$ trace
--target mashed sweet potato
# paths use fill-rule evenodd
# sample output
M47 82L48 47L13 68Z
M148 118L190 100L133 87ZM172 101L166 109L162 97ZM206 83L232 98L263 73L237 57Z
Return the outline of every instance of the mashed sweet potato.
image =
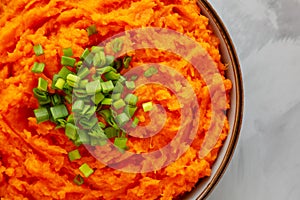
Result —
M172 1L168 0L72 0L68 1L56 0L17 0L11 1L1 0L0 5L0 138L0 199L131 199L173 199L191 190L198 180L210 175L212 166L229 131L228 121L226 120L220 136L212 151L204 158L198 158L198 152L210 123L211 108L208 87L202 79L200 75L194 72L192 66L182 59L167 53L162 56L157 56L153 50L140 50L133 53L132 67L136 66L140 63L155 62L161 62L176 69L191 83L199 101L200 113L200 126L196 137L187 151L175 162L158 171L143 173L126 173L107 167L90 155L84 146L78 147L83 158L73 162L69 161L67 153L77 148L70 142L61 129L54 129L55 125L50 122L37 124L32 111L38 107L38 102L33 96L32 89L36 86L39 75L51 81L53 74L58 72L61 67L60 60L62 53L62 48L72 47L75 56L79 57L86 47L90 47L115 34L130 29L148 26L168 28L185 34L200 43L213 59L222 75L227 68L221 63L221 57L218 49L219 41L210 29L208 19L201 15L195 1L185 0ZM138 153L159 149L170 141L178 129L178 103L174 94L159 85L151 85L139 88L136 92L140 102L151 100L166 107L168 120L163 129L156 135L150 138L144 139L129 138L128 144L130 151ZM74 176L80 173L78 167L83 163L88 163L95 171L93 175L86 179L84 185L78 186L73 183ZM42 75L32 74L31 69L35 61L44 62L46 67ZM34 55L33 48L34 44L42 44L45 54L39 58ZM98 34L89 38L86 29L91 23L97 26ZM223 76L223 82L228 96L231 87L231 82ZM137 114L142 123L147 123L148 118L140 110ZM224 110L229 109L229 101L227 97L227 104Z

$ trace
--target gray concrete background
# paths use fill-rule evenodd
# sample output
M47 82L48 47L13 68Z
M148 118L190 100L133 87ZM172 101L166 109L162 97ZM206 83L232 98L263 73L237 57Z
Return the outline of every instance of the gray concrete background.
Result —
M240 139L234 156L223 178L207 200L300 200L300 74L300 68L299 64L300 50L300 0L209 0L220 16L227 27L235 44L240 60L244 78L245 100L245 106L244 121Z

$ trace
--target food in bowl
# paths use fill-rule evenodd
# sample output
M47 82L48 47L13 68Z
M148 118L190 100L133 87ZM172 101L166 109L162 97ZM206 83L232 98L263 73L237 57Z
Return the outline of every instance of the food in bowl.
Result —
M210 176L212 166L229 131L229 124L225 113L229 108L229 95L232 85L230 80L225 77L226 65L222 63L219 48L219 41L210 27L208 18L202 15L195 1L165 1L161 0L121 1L60 1L56 0L44 1L32 1L26 3L19 1L10 2L2 1L0 8L0 39L1 43L0 52L1 107L0 136L0 196L4 199L152 199L175 199L192 190L199 179ZM191 97L188 88L174 82L174 91L153 82L139 87L134 87L148 80L159 81L158 74L163 73L165 69L159 65L160 62L174 70L169 74L175 81L178 72L192 88L200 108L192 115L184 115L184 123L188 128L197 118L200 122L196 127L196 132L188 147L178 159L159 169L142 171L143 166L156 166L157 157L153 161L143 163L143 159L125 164L131 169L137 173L119 170L124 166L106 164L102 146L111 141L124 156L128 152L136 154L158 151L169 144L176 135L181 125L182 106L174 92L178 92L188 102ZM115 52L121 51L126 45L116 39L110 50L98 44L119 33L143 27L151 27L166 28L186 35L202 47L210 57L217 68L220 76L212 74L208 85L204 77L185 59L171 52L154 49L137 49L108 62L108 57ZM90 125L94 120L86 120L85 123L76 124L76 112L94 108L98 125L109 140L95 140L96 135L81 133L85 125ZM213 89L219 89L212 84L221 82L225 92L226 102L221 108L222 118L214 118L211 97ZM114 76L125 78L123 86L134 94L129 99L115 91L119 81ZM152 64L136 77L125 75L129 71L135 69L146 63ZM156 131L159 121L164 121L154 135L147 136L148 131L135 131L134 126L146 127ZM205 141L213 145L204 156L198 156ZM130 133L124 131L121 122L128 121L132 119ZM127 106L129 114L114 113L107 108L111 106L121 111ZM162 162L167 162L169 154L157 154ZM214 120L221 121L222 129L212 127ZM205 140L211 133L218 136L216 140ZM93 99L93 107L87 105L86 98ZM92 61L88 67L84 67L92 53ZM106 67L95 61L101 62L104 54ZM117 160L117 155L112 150L110 156ZM112 116L118 119L116 124L111 122ZM90 72L85 76L80 76L86 69ZM160 116L164 116L165 120L160 120ZM103 94L103 98L99 97L99 93ZM152 119L157 123L151 124ZM99 60L95 59L99 54Z

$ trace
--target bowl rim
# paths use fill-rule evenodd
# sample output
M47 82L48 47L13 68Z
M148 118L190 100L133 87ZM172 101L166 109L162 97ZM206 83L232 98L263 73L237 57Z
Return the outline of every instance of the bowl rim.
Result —
M234 81L236 85L236 110L234 114L234 122L232 130L232 135L230 139L229 144L227 148L224 156L216 172L209 183L196 199L201 200L206 199L216 186L219 182L221 178L224 174L232 158L239 139L243 119L244 107L244 93L243 84L242 73L237 53L232 40L227 29L219 16L211 4L206 0L197 0L197 4L206 10L206 12L210 14L214 23L220 32L225 42L226 46L229 51L230 60L232 61L232 67L234 75Z

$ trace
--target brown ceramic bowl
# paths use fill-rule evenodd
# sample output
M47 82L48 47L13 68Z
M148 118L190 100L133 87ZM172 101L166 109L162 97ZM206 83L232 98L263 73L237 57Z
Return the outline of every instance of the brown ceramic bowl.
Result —
M209 18L211 27L220 40L220 49L223 63L228 63L229 65L226 76L231 80L233 84L233 88L231 92L231 107L228 113L228 117L230 126L230 131L228 137L219 153L218 157L212 168L212 172L211 176L207 178L201 179L192 191L184 196L184 199L194 199L201 200L206 198L209 194L215 187L221 178L225 171L233 155L239 137L239 133L241 128L243 111L243 89L242 76L239 63L238 57L231 39L228 32L225 27L221 19L211 5L205 0L199 0L198 4L201 10L201 14L202 14Z

